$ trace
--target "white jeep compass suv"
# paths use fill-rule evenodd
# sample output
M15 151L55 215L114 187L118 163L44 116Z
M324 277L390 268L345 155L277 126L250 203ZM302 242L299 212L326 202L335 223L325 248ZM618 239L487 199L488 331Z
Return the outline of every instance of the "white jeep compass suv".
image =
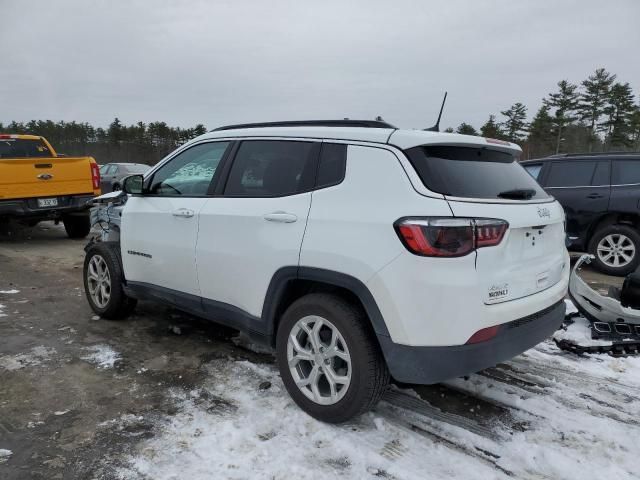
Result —
M127 197L108 235L88 245L84 273L86 295L93 310L105 319L122 318L131 312L137 299L157 299L198 316L241 330L256 340L274 347L283 382L295 402L313 417L328 422L343 422L375 406L391 377L401 383L430 384L474 372L520 354L549 336L563 321L569 270L561 206L516 162L521 148L508 142L456 134L397 129L381 121L303 121L221 127L180 147L143 176L129 176L123 185Z

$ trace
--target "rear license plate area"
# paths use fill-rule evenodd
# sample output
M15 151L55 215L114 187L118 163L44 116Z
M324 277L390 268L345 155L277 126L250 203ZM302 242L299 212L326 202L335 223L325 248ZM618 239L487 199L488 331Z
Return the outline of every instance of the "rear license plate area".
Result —
M44 199L38 199L37 202L39 208L45 208L54 207L58 206L58 199L56 198L46 198Z

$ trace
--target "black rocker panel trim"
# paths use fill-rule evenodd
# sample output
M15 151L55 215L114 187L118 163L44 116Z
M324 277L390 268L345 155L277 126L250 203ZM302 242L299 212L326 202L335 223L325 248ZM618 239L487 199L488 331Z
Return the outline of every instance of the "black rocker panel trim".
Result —
M270 343L265 330L265 323L259 318L253 316L239 308L229 304L208 299L167 288L142 282L130 282L125 286L125 294L140 299L151 299L165 303L202 318L242 331L258 342L264 344Z
M381 313L370 291L361 281L351 276L334 271L310 267L297 267L292 266L279 269L273 276L267 291L261 317L257 317L233 305L208 299L167 288L143 282L128 281L124 288L127 295L139 299L151 299L168 304L202 318L243 331L256 341L263 344L271 344L275 337L276 317L279 305L284 297L290 281L301 280L313 281L349 290L360 300L368 316L377 335L389 337L389 333Z

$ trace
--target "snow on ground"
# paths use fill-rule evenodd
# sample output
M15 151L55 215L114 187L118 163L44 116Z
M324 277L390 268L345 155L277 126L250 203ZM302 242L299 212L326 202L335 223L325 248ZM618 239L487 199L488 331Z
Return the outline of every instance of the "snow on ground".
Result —
M4 449L0 449L0 464L5 463L13 453L11 450Z
M596 339L592 339L591 334L590 323L585 317L576 317L573 323L562 329L558 330L554 333L553 338L558 341L565 340L578 345L585 346L611 346L613 342Z
M161 479L188 478L192 480L210 478L241 479L307 479L344 477L349 478L422 478L425 471L436 477L448 477L453 470L467 479L484 479L493 475L491 467L475 462L465 462L465 455L423 438L372 413L348 425L334 426L321 423L304 414L290 399L274 367L241 361L215 360L209 367L210 376L203 388L186 394L175 393L181 411L161 426L162 434L143 445L140 454L130 459L130 465L119 472L122 479L148 478ZM258 387L264 380L272 383L271 388L261 391Z
M21 291L14 289L10 289L12 290L0 290L0 294L16 294L20 292Z
M3 369L11 371L29 367L37 366L49 360L57 351L53 348L41 346L31 348L29 352L12 355L8 355L0 356L0 370Z
M174 416L145 418L155 426L155 437L143 441L116 474L122 479L152 478L160 480L188 479L313 479L317 478L388 479L458 478L465 479L569 479L638 478L638 443L640 439L640 357L615 358L607 355L577 355L562 351L550 340L498 367L429 389L445 388L468 396L471 408L450 407L456 418L464 417L462 424L443 417L405 408L388 395L375 410L348 424L337 426L320 423L303 413L289 397L274 366L220 358L207 363L207 378L200 388L190 392L172 391L178 410ZM509 420L500 414L484 413L488 434L474 427L480 403L505 411ZM258 387L268 381L272 386L264 391ZM447 413L447 403L436 411ZM423 403L413 391L411 398Z
M79 358L93 364L102 369L113 368L116 362L121 358L120 354L112 349L109 345L103 344L98 344L82 349L88 352L87 354Z
M9 290L0 290L0 294L15 294L19 293L19 290L13 289ZM0 318L9 316L7 314L2 311L6 308L4 304L0 304Z

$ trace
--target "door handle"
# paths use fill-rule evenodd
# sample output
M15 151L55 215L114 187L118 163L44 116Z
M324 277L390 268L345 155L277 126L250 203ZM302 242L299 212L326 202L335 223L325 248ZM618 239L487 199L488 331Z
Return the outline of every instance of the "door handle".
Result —
M603 195L598 193L592 193L588 195L587 194L587 198L592 199L596 199L603 198Z
M288 223L292 223L297 221L297 216L293 214L285 212L280 211L274 212L264 215L264 219L267 221L273 222Z
M184 208L179 208L181 209L174 210L172 213L173 216L187 218L193 217L195 213L193 210L188 209Z

